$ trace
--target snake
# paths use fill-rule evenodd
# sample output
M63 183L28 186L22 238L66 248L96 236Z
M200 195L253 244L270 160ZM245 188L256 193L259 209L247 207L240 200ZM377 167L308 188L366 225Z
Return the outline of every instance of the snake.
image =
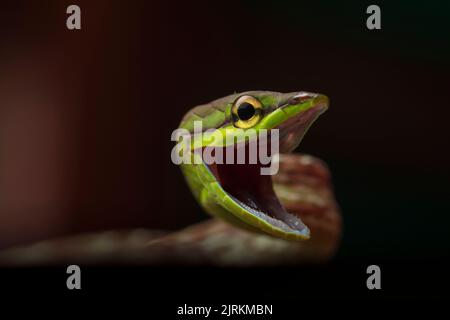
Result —
M189 189L202 209L213 217L176 231L165 231L146 229L136 229L128 231L114 230L48 240L0 252L0 263L9 265L66 263L76 261L87 263L179 264L214 265L224 266L273 265L325 261L331 258L337 250L342 230L342 219L333 191L330 172L326 164L316 157L295 152L311 125L329 108L329 99L326 95L303 91L284 93L269 91L247 91L229 95L206 104L195 106L184 115L176 131L184 133L171 140L176 141L186 139L190 143L176 144L172 152L183 156L186 161L178 163ZM278 147L267 162L206 161L205 153L212 150L213 160L226 159L227 154L237 155L240 149L250 155L252 141L262 150L266 141L265 154L276 142ZM279 169L267 174L261 174L267 167Z
M315 120L328 109L328 96L307 92L282 93L267 91L250 91L234 94L193 108L182 119L180 128L185 129L192 135L194 134L194 121L202 125L201 130L215 129L220 132L221 139L216 139L212 142L202 136L192 137L193 142L190 146L193 152L203 149L207 146L213 146L223 154L239 148L243 149L253 141L260 139L260 132L267 134L267 130L279 130L279 149L281 153L288 153L297 148L307 131ZM238 163L213 162L209 165L201 158L199 162L181 163L181 169L194 196L206 212L238 227L264 233L287 240L304 241L310 238L310 230L303 222L299 216L288 212L283 206L275 193L270 175L261 174L261 161L252 164ZM253 137L246 133L252 129ZM233 137L242 137L239 141Z

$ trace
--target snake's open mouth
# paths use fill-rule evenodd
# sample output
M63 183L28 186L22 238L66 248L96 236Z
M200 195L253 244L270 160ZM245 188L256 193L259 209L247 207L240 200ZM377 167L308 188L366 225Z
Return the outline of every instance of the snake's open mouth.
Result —
M272 181L272 175L261 175L261 168L269 165L263 166L259 161L255 164L238 164L213 164L208 166L222 187L224 191L230 195L234 200L238 204L247 211L259 218L265 221L274 227L290 233L299 233L309 237L309 230L297 215L292 214L286 211L274 191ZM279 149L280 153L285 153L290 152L298 146L307 130L323 110L322 106L316 106L284 122L280 125L276 127L279 131ZM246 160L248 160L249 144L248 143L233 146L235 155L238 147L245 147ZM226 146L223 150L224 154L228 153ZM262 147L258 144L258 148Z
M302 222L300 218L286 211L280 202L274 191L272 183L272 176L260 174L261 164L216 164L214 170L223 189L242 207L252 214L278 228L290 232L296 231L300 232L304 231L306 227Z

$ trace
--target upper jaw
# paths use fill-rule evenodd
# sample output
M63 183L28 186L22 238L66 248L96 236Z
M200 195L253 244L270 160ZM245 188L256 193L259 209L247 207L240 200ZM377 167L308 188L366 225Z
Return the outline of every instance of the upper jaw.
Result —
M309 128L313 123L328 107L328 97L321 95L317 95L312 98L311 104L306 110L297 112L287 120L278 125L276 128L280 130L279 134L280 146L280 153L288 153L297 148ZM293 105L286 104L280 108L289 108Z

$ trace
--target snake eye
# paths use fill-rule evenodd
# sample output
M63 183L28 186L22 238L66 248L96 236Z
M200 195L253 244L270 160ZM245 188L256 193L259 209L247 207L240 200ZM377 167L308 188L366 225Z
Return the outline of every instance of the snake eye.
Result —
M252 127L258 123L261 119L263 115L263 111L262 104L254 96L245 95L238 98L234 103L231 109L231 114L233 123L236 127L246 129Z

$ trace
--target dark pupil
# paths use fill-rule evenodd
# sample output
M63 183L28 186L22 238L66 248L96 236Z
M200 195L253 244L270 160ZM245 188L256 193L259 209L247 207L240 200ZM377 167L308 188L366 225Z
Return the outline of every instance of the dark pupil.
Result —
M245 102L239 105L237 112L240 119L245 121L250 119L254 116L255 112L255 109L252 104Z

